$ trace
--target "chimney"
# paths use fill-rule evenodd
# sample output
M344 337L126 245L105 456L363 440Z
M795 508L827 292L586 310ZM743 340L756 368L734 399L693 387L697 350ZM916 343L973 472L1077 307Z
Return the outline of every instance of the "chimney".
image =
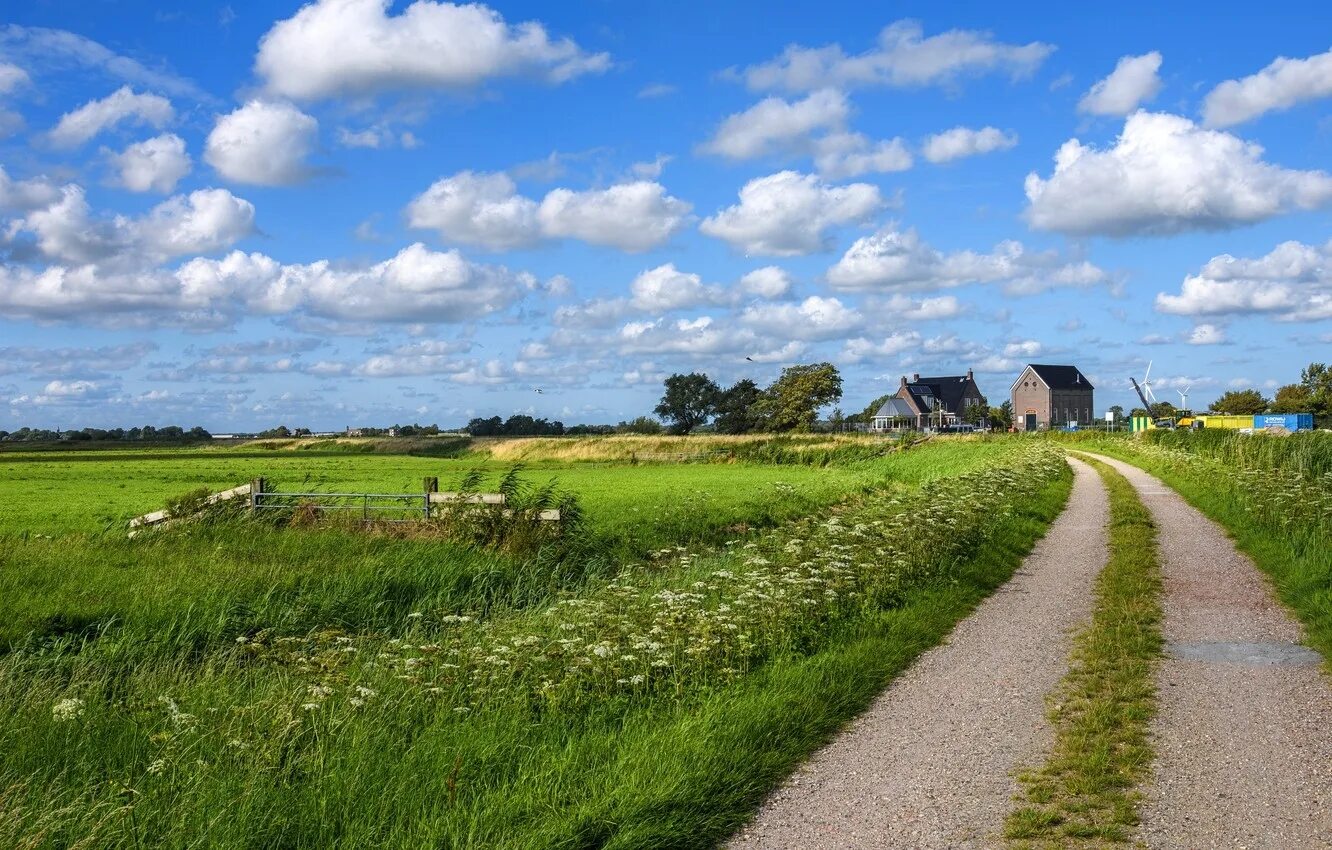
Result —
M913 383L919 383L920 379L920 373L913 373L912 379Z
M973 371L971 368L968 368L966 375L967 380L972 381L974 380Z
M907 379L904 374L901 378L900 388L903 389L907 386Z

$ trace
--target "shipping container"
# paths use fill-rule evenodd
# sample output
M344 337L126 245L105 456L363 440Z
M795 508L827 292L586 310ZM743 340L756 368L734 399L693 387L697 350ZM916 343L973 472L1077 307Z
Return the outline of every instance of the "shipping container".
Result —
M1274 427L1281 427L1291 431L1313 430L1313 416L1309 413L1298 413L1296 414L1261 414L1253 417L1253 428L1258 429L1264 429Z
M1217 415L1209 414L1194 418L1203 422L1203 427L1209 429L1227 429L1234 430L1254 427L1254 415Z

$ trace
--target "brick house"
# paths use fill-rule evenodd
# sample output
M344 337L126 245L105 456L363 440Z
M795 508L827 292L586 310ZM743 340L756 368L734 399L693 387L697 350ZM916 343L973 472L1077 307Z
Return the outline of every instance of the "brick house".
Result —
M1094 412L1093 386L1077 367L1068 365L1027 364L1011 387L1014 428L1019 431L1043 430L1075 423L1084 426L1092 424Z
M964 376L923 377L916 373L909 379L903 375L898 391L874 417L873 429L882 431L890 422L901 422L909 427L919 428L955 425L964 420L965 411L972 406L985 405L985 400L974 379L973 372L969 369Z

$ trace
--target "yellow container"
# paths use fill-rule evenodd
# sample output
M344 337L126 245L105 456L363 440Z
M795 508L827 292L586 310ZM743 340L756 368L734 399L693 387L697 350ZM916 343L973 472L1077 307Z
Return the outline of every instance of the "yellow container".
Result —
M1231 429L1254 428L1254 417L1250 415L1209 415L1195 417L1204 422L1204 427L1210 429Z

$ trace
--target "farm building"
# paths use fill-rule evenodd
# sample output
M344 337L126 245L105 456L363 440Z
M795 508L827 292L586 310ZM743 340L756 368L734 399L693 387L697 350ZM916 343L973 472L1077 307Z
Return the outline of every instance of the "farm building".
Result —
M972 406L984 406L985 400L974 379L973 372L969 369L963 376L922 377L916 373L909 379L903 376L897 393L885 403L873 418L872 428L877 431L903 427L915 429L955 425L962 421L965 411Z
M1093 419L1094 403L1093 397L1094 387L1076 366L1067 365L1027 364L1011 387L1011 398L1014 426L1017 430L1034 431L1073 424L1090 425Z

